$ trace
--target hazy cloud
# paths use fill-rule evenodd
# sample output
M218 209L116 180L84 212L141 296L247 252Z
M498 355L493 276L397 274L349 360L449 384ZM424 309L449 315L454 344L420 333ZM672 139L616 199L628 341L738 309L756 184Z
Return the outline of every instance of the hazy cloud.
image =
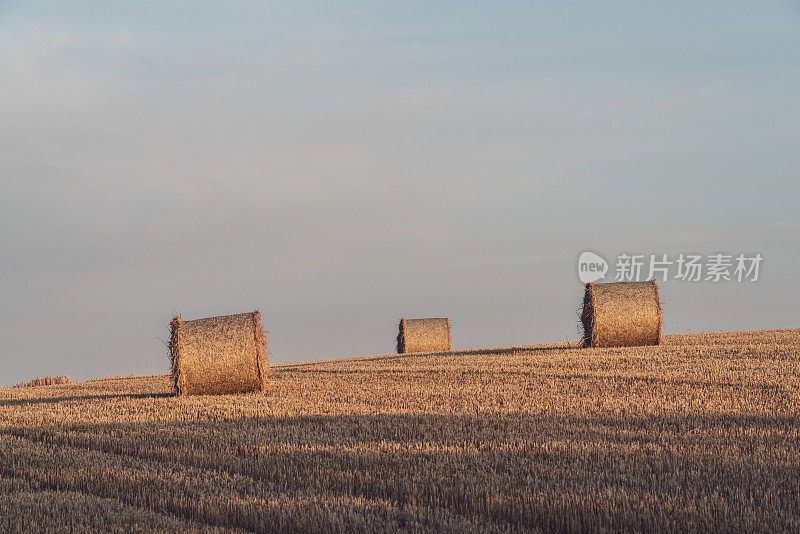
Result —
M238 3L228 4L6 4L0 16L0 338L1 384L40 374L67 373L74 377L165 371L166 323L173 312L189 317L262 309L275 362L391 350L396 320L402 315L450 315L457 345L513 344L575 337L579 287L573 268L577 254L588 247L604 252L763 251L768 272L753 286L666 285L668 330L789 326L794 308L782 288L791 284L800 256L793 244L800 220L794 207L800 158L795 148L800 107L796 15L790 5L658 8L630 4L614 12L586 5L557 6L513 3L490 9L481 4L413 3L394 6Z

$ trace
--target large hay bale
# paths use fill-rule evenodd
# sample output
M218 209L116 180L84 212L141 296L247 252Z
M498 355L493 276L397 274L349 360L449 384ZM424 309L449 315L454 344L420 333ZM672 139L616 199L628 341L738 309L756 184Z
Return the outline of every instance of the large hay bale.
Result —
M171 323L170 350L174 383L178 395L215 395L261 391L265 390L267 378L267 360L266 339L259 311L249 313L184 321L179 317L174 317Z
M401 354L428 352L448 352L452 350L450 321L446 318L427 318L423 319L401 319L397 339L397 352Z
M655 280L647 282L591 283L586 284L581 319L583 330L583 343L585 347L615 347L659 345L662 329L662 311L658 287Z

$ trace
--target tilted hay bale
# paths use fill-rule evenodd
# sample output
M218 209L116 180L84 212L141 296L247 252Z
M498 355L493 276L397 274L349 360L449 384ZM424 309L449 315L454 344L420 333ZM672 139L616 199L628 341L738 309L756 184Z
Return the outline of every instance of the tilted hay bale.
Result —
M448 352L452 350L451 337L451 329L449 319L445 318L427 318L423 319L401 319L397 339L397 352L401 354L427 352Z
M583 343L585 347L614 347L659 345L662 331L662 311L658 287L655 280L647 282L628 282L595 284L591 283L586 284L581 319L583 330Z
M266 337L263 329L260 312L256 312L186 321L176 316L171 321L170 351L174 383L178 395L213 395L263 391L267 381L267 360Z

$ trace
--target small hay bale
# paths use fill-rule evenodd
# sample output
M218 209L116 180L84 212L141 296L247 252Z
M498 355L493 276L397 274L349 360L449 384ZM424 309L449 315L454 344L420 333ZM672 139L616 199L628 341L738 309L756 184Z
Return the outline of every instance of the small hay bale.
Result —
M448 318L427 318L423 319L401 319L397 339L397 352L401 354L431 352L447 352L452 351L450 322Z
M655 280L647 282L595 283L586 283L581 320L583 331L583 347L615 347L659 345L662 331L662 311L658 287Z
M34 387L56 385L62 385L71 383L71 378L68 376L61 375L57 376L39 377L32 380L13 386L18 388L27 387Z
M267 360L266 337L263 329L260 311L249 313L184 321L178 315L171 320L170 352L174 384L178 395L215 395L264 391L267 380Z

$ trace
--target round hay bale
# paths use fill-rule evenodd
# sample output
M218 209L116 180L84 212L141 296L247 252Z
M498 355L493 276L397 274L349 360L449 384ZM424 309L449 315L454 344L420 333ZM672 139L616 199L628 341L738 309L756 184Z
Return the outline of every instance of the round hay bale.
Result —
M184 321L179 317L174 317L171 322L170 351L174 384L178 395L215 395L264 391L267 379L267 361L266 338L262 325L260 311L249 313Z
M655 280L647 282L595 283L586 283L581 318L583 330L583 343L585 347L617 347L659 345L662 331L662 311L658 287Z
M427 318L423 319L401 319L397 339L397 352L401 354L431 352L447 352L452 351L450 322L448 318Z

